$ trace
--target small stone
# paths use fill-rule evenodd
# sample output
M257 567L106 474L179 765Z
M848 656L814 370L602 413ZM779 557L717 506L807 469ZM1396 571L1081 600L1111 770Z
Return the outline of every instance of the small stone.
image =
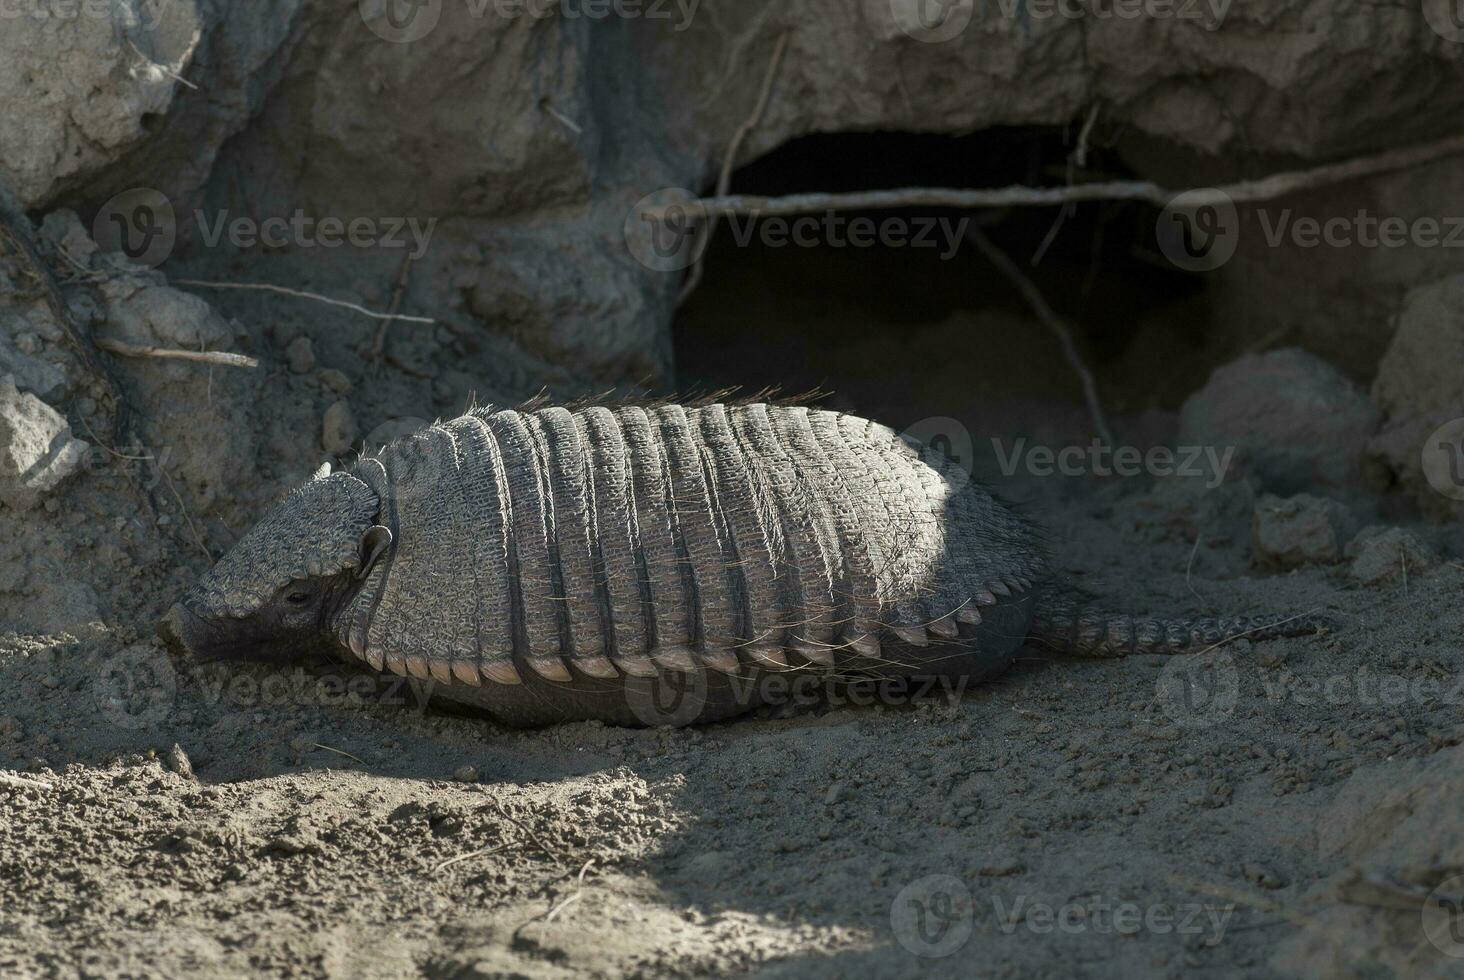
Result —
M1350 488L1362 484L1365 443L1378 427L1381 414L1365 393L1328 363L1300 349L1286 349L1241 358L1217 369L1203 388L1191 396L1182 407L1179 442L1184 445L1215 447L1222 455L1232 448L1243 471L1255 475L1264 489L1279 493L1295 493L1311 487Z
M1243 871L1244 875L1247 880L1265 889L1274 890L1284 887L1287 883L1285 878L1266 865L1254 862L1244 864Z
M179 744L174 743L168 753L166 759L166 763L169 769L185 779L194 780L195 776L192 764L188 756Z
M1005 877L1020 874L1026 870L1023 863L1017 859L1008 857L999 859L982 866L978 870L979 875L991 877Z
M312 342L309 337L300 336L291 341L286 350L286 357L290 370L296 374L306 374L314 369L316 361Z
M1364 584L1373 585L1391 581L1402 581L1405 576L1424 571L1437 562L1437 555L1415 535L1396 527L1370 526L1359 532L1347 546L1345 556L1352 561L1349 570L1351 576Z
M827 805L834 805L840 802L844 785L842 781L834 781L828 788L825 795L824 802Z
M35 506L51 491L81 468L87 457L88 445L72 437L69 424L56 411L32 394L19 391L12 376L0 377L0 501L17 510L27 510Z
M1255 658L1257 665L1267 668L1275 668L1284 664L1286 659L1284 647L1279 644L1265 644L1256 649Z
M342 371L332 368L324 368L319 371L318 378L323 385L334 393L341 394L349 393L353 387L351 379Z
M332 404L325 412L322 427L322 446L326 453L335 456L340 456L349 453L359 438L359 431L348 401L340 400Z
M470 765L465 765L456 769L453 774L453 779L458 782L465 783L474 783L478 781L479 775L478 769L474 766Z
M1253 561L1264 567L1287 569L1314 563L1328 563L1340 561L1343 551L1343 542L1349 538L1355 523L1348 509L1334 501L1302 493L1285 499L1268 494L1258 499L1252 521Z

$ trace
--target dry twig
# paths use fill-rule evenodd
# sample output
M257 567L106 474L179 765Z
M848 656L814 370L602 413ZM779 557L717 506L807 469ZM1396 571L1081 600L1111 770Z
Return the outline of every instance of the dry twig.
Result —
M110 391L114 404L113 438L118 442L124 441L128 429L129 407L120 384L99 354L89 332L74 319L55 278L35 247L29 232L0 209L0 244L5 244L39 283L53 317L79 355L86 369Z
M400 307L410 276L413 260L412 254L404 254L392 296L387 317L380 323L374 336L368 359L378 364L383 360L388 330Z
M54 784L48 781L40 779L20 776L0 771L0 784L22 789L32 789L47 790L52 789Z
M178 349L170 349L136 345L112 338L96 338L95 343L99 349L123 356L173 359L251 369L260 366L257 359L236 353L217 351L193 351Z
M979 229L972 226L967 230L967 237L988 260L1017 287L1038 319L1056 335L1070 366L1080 379L1088 409L1098 436L1105 445L1112 445L1113 439L1100 403L1093 374L1083 362L1067 324L1046 302L1040 291L1011 258L993 244Z
M740 195L724 195L693 202L709 215L755 215L759 217L829 211L923 207L994 208L1021 206L1055 206L1072 202L1126 200L1145 202L1164 208L1180 193L1148 181L1112 181L1047 188L1016 185L1000 188L972 189L919 187L844 193L809 193L775 197ZM1435 142L1329 164L1306 170L1281 172L1261 178L1219 186L1189 190L1192 207L1229 201L1237 204L1271 200L1305 190L1414 167L1464 153L1464 134ZM671 205L648 206L642 213L649 218L664 217L672 206L685 209L686 201Z
M757 102L752 112L735 132L723 160L716 187L716 195L720 198L728 193L733 170L743 142L760 121L769 102L773 86L791 34L785 30L776 43ZM703 275L703 255L698 256L678 297L678 303L684 303L699 284ZM712 214L703 233L703 241L709 243L716 226L716 216Z
M388 313L383 314L366 308L357 304L335 299L315 293L270 284L256 283L232 283L187 279L171 279L171 284L177 286L190 286L220 289L251 290L268 291L294 297L307 299L350 310L375 319L396 320L426 324L436 324L435 320L431 318Z

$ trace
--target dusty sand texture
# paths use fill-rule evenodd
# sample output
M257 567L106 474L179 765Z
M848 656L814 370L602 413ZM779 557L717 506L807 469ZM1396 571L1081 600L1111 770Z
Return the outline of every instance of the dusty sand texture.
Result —
M1029 17L990 3L956 40L927 44L897 26L916 0L704 3L690 24L499 16L446 0L437 27L412 40L384 38L378 0L116 0L75 17L0 18L0 209L34 234L73 329L117 344L249 355L258 369L107 355L133 414L120 434L107 385L86 371L34 268L0 248L0 829L0 976L1048 976L1459 976L1463 901L1464 534L1445 456L1427 455L1441 425L1464 417L1464 297L1457 249L1306 248L1258 233L1279 211L1248 207L1236 258L1212 274L1182 278L1156 251L1154 213L1102 207L999 215L991 236L1031 268L1095 369L1119 441L1141 450L1196 440L1238 450L1225 476L1039 476L1025 450L1089 446L1092 429L1057 343L969 247L944 263L910 249L758 249L713 242L702 287L678 310L683 273L648 264L631 206L652 191L708 187L754 102L778 38L790 38L773 97L737 160L742 190L769 164L768 193L929 183L974 186L1138 177L1174 186L1235 181L1455 134L1464 50L1406 4L1236 0L1222 24ZM472 404L728 385L831 389L826 401L950 443L976 474L1049 528L1055 567L1117 611L1166 615L1326 611L1338 625L1324 636L1226 645L1199 658L1072 662L1031 647L1001 680L896 704L860 705L825 696L697 730L619 729L584 723L525 733L425 707L418 690L316 664L274 668L190 662L163 652L155 620L272 500L316 469ZM1464 210L1458 158L1288 198L1292 215L1438 217ZM421 248L244 245L209 229L296 215L435 224ZM116 218L140 217L130 190L173 211L171 252L140 264L121 256ZM436 321L392 325L283 293L224 291L187 281L273 284ZM877 134L858 153L820 138ZM1088 118L1089 161L1073 169Z

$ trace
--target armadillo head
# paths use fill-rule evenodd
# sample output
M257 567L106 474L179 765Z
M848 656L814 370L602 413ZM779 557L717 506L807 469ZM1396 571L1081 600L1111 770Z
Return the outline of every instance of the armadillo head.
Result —
M308 483L290 493L203 577L163 619L158 630L166 640L204 658L294 659L335 633L338 614L349 605L374 566L391 551L391 531L377 523L379 496L369 485L350 473L330 474L328 464Z

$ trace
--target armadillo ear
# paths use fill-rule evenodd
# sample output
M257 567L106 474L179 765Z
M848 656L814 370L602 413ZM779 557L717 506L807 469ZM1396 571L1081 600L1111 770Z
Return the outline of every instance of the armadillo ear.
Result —
M374 525L364 532L360 541L360 562L355 578L362 579L366 577L380 558L387 552L393 541L391 532L386 526Z
M331 474L332 466L330 461L324 461L311 477L312 481L327 477Z

